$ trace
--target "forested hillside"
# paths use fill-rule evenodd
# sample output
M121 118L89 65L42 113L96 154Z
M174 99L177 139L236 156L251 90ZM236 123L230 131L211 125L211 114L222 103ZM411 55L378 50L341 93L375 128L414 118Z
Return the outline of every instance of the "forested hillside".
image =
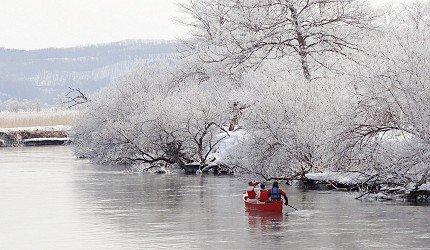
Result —
M69 86L79 88L87 93L91 93L110 83L120 76L128 72L140 64L153 62L166 59L176 51L174 42L162 41L133 40L113 43L70 48L52 48L26 51L0 48L0 101L11 99L21 100L25 99L50 104L58 104L66 92Z

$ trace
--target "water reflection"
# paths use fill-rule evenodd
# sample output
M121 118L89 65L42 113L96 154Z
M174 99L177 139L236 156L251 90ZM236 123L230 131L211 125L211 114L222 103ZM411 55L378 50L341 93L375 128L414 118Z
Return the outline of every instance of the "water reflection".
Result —
M285 215L281 213L260 212L256 211L249 211L247 213L249 226L251 229L255 229L259 230L263 233L271 232L271 231L275 232L279 232L282 228L282 227L286 222L288 217Z
M427 248L430 244L430 207L416 207L403 204L355 201L348 193L304 191L288 187L289 203L301 210L297 212L285 207L284 214L246 213L241 195L247 185L243 181L229 177L166 175L143 175L127 174L120 170L97 166L75 158L67 147L47 147L40 148L0 149L0 193L0 249L33 248L51 249L55 248L84 249L153 249L168 248L197 249L258 249L279 247L284 248L347 248Z

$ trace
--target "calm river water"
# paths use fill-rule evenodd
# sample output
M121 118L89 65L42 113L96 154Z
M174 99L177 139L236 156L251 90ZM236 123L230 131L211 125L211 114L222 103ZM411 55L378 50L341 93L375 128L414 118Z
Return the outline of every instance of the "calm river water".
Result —
M75 158L69 147L0 148L0 249L185 249L291 249L322 248L361 249L366 248L409 249L413 248L430 249L430 206L410 206L403 204L357 201L352 198L354 194L335 192L302 191L288 187L290 203L301 210L297 212L287 208L280 217L245 213L240 195L246 187L244 181L234 177L225 177L170 175L138 175L96 166Z

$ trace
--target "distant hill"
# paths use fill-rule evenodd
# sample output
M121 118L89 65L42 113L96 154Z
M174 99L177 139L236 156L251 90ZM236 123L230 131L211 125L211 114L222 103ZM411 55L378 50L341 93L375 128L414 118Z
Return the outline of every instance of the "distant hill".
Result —
M57 104L67 91L69 86L79 88L88 93L92 93L130 71L138 65L168 59L176 50L176 44L172 42L162 41L131 40L120 42L69 48L52 48L26 51L0 48L0 101L11 99L18 99L37 100L43 103L52 104Z

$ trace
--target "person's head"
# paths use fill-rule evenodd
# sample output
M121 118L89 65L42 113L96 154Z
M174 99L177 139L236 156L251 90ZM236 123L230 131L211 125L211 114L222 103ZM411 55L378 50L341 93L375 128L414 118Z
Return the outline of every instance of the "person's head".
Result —
M254 183L251 181L248 182L249 186L254 186Z
M265 189L265 184L263 183L261 183L260 186L261 189Z
M275 187L279 187L279 185L277 181L274 181L272 186Z

